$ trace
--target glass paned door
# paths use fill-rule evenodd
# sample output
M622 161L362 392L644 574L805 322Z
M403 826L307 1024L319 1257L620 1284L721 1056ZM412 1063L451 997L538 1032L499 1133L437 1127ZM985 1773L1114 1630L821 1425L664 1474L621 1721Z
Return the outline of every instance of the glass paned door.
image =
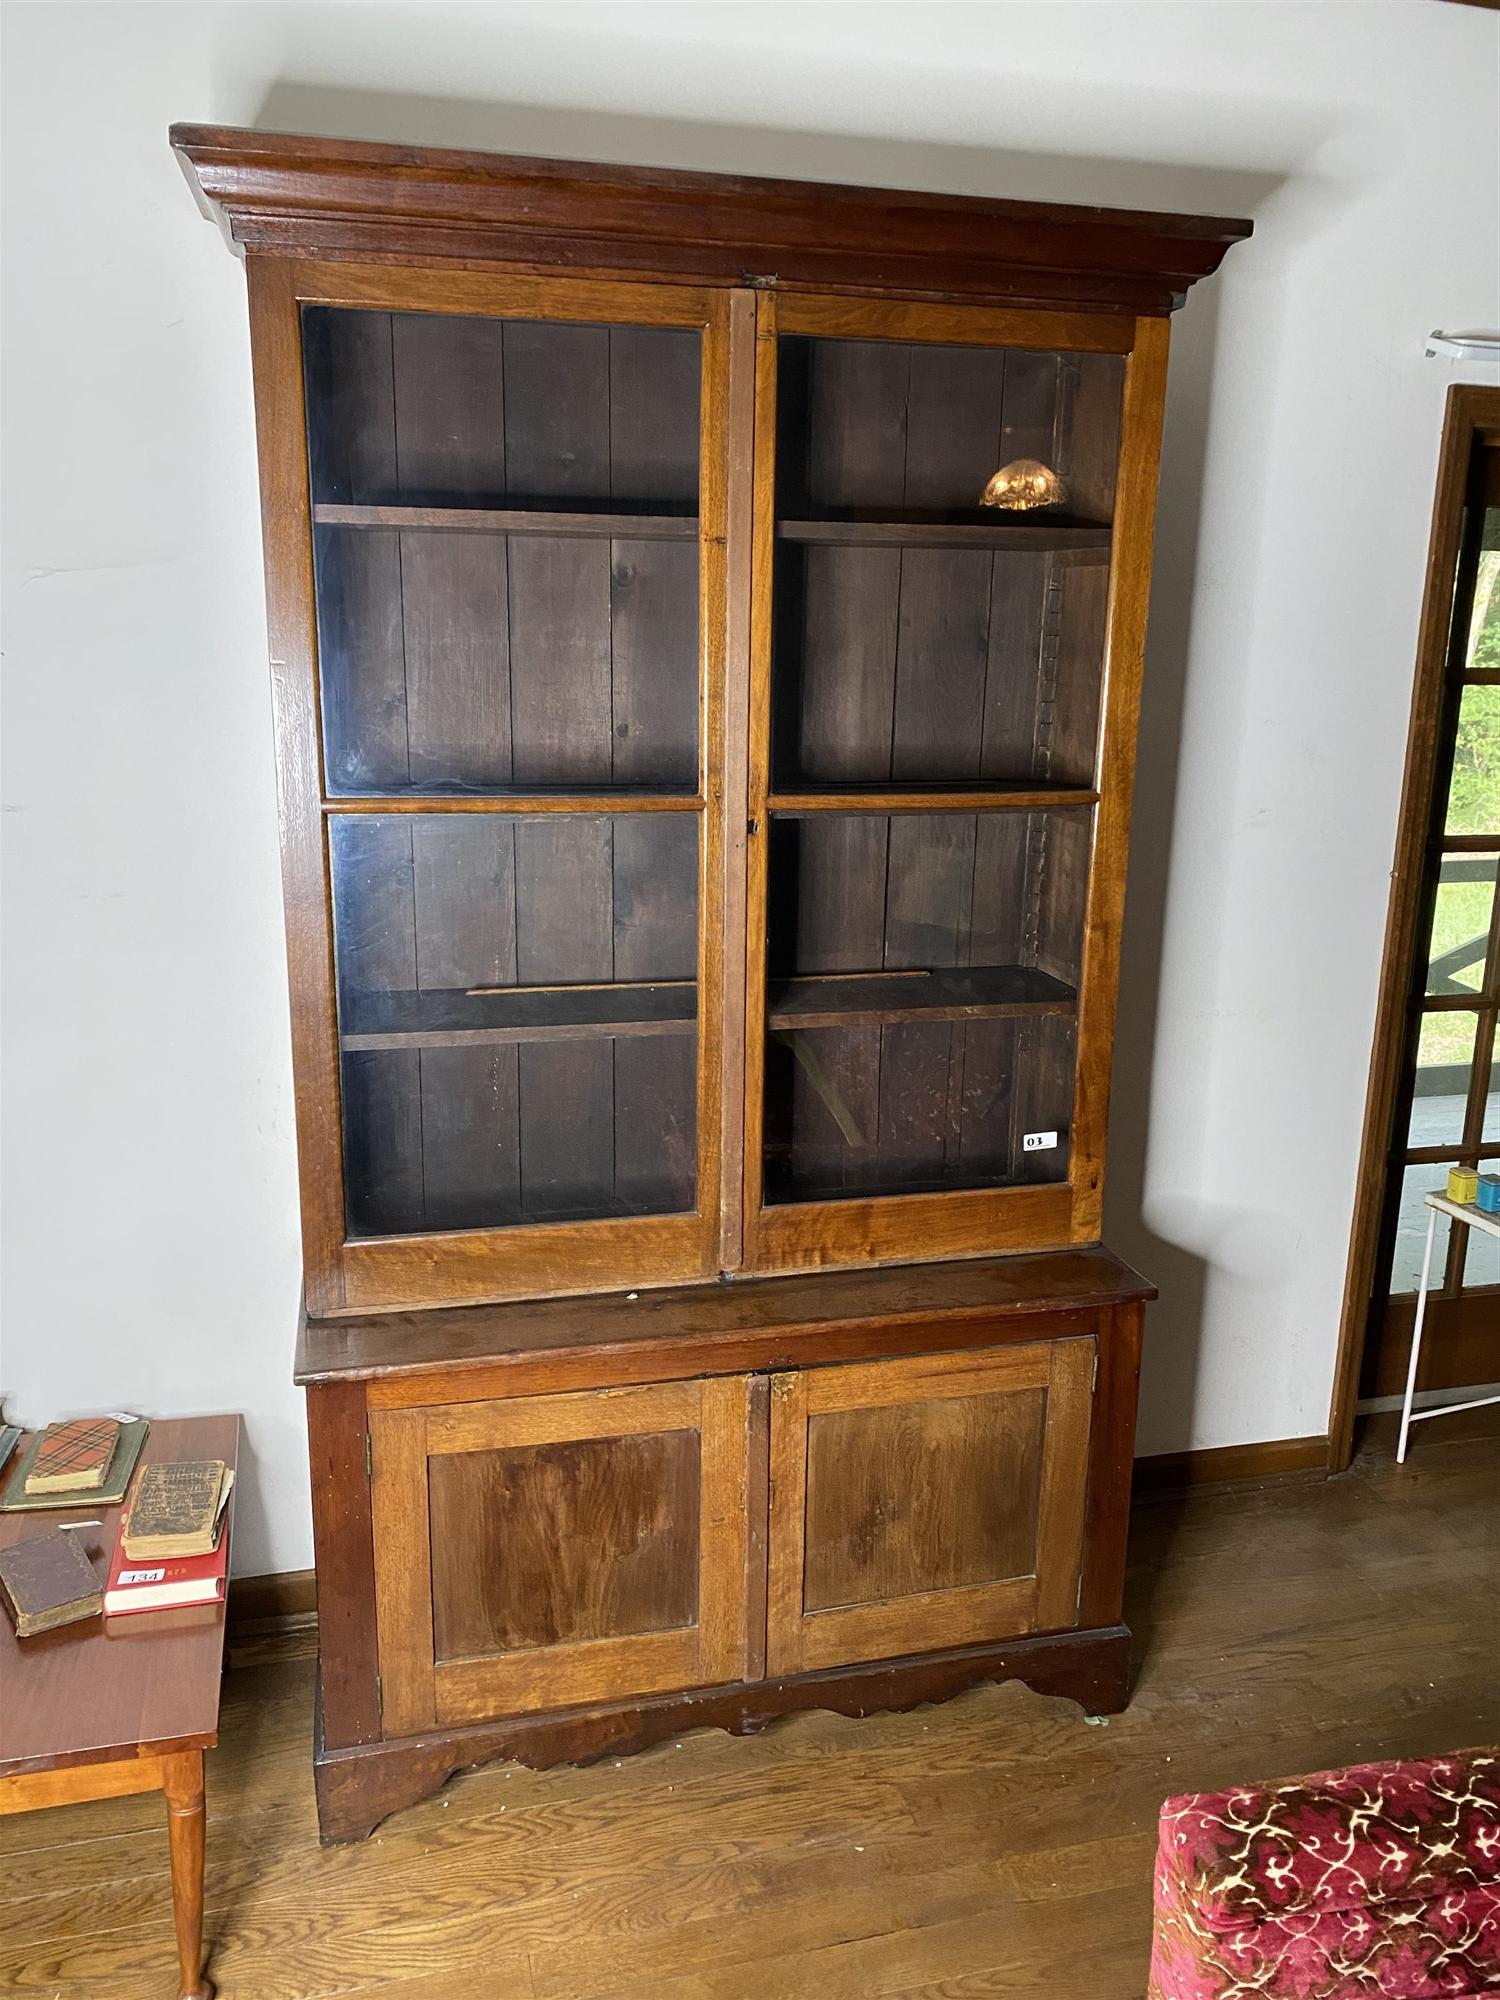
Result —
M1500 859L1500 450L1477 451L1458 562L1437 793L1433 810L1424 942L1410 1002L1410 1051L1387 1186L1382 1285L1375 1316L1411 1318L1427 1225L1426 1192L1443 1188L1452 1165L1500 1175L1500 1121L1496 1108L1496 1022L1500 1007L1500 903L1496 891ZM1445 1319L1471 1315L1470 1301L1500 1284L1490 1239L1445 1224L1436 1243L1428 1326L1440 1338Z
M1067 1241L1084 948L1092 871L1116 479L1123 419L1124 352L1047 348L984 312L923 324L920 307L892 318L850 303L780 300L775 307L774 519L760 525L770 604L758 641L766 708L752 720L751 828L763 803L764 958L751 980L760 1003L760 1236L766 1265L802 1256L798 1228L834 1257L931 1253L927 1226L956 1229L962 1246L998 1245L993 1200L1015 1194L1056 1196L1057 1240Z
M472 1230L508 1235L608 1222L648 1229L699 1211L702 1043L703 891L708 869L704 581L724 527L699 520L707 352L704 325L567 318L566 286L553 286L558 316L410 311L304 303L302 325L327 857L330 885L347 1251L374 1254L382 1240ZM649 1236L635 1237L635 1271L650 1270Z

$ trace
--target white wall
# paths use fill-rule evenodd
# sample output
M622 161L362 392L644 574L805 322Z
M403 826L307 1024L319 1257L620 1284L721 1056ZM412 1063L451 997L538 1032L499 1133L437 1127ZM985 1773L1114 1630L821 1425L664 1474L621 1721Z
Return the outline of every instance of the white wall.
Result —
M1463 5L1217 4L554 5L12 5L5 10L5 206L8 1293L0 1383L23 1418L133 1402L157 1411L242 1408L251 1452L236 1555L242 1573L302 1566L310 1557L300 1405L289 1376L298 1283L292 1118L242 272L196 211L164 142L172 118L973 192L1253 214L1257 230L1177 320L1121 1039L1108 1235L1163 1285L1151 1328L1141 1447L1156 1451L1322 1431L1325 1425L1446 364L1421 358L1426 330L1497 321L1496 17Z

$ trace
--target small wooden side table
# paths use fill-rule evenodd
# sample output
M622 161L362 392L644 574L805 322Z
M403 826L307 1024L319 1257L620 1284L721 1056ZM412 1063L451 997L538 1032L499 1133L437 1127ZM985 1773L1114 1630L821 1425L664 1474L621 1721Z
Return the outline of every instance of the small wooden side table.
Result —
M213 1989L203 1972L204 1750L216 1743L226 1615L224 1604L92 1620L21 1641L8 1617L0 1611L0 1814L161 1789L166 1795L171 1881L180 1971L179 2000L212 2000ZM141 1460L238 1460L239 1417L223 1415L152 1422ZM75 1519L99 1518L103 1525L78 1537L103 1575L113 1550L120 1507L99 1509L82 1493L76 1512L0 1514L0 1547Z
M1429 1218L1421 1275L1419 1282L1397 1452L1397 1463L1404 1463L1412 1422L1500 1403L1500 1396L1493 1395L1416 1411L1413 1406L1433 1253L1436 1224L1439 1214L1446 1214L1457 1224L1500 1237L1500 1218L1473 1205L1456 1203L1443 1193L1430 1191L1425 1197Z

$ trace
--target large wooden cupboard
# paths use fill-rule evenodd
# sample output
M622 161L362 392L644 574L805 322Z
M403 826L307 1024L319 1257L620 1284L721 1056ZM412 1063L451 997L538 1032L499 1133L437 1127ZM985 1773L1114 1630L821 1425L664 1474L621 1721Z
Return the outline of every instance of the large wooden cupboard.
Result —
M1170 310L1249 224L501 158L178 126L172 143L248 267L280 780L307 1299L297 1376L307 1387L320 1593L322 1827L342 1838L484 1756L582 1757L706 1720L742 1730L796 1705L897 1706L1004 1673L1117 1708L1128 1661L1119 1595L1144 1283L1098 1245L1123 881Z

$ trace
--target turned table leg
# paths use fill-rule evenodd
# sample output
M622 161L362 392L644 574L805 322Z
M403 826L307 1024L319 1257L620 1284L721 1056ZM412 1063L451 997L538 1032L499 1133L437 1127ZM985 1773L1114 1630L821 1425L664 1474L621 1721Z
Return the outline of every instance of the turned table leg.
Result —
M205 1799L202 1751L189 1751L163 1756L163 1786L167 1801L170 1862L174 1915L180 1967L180 2000L213 2000L214 1989L203 1972L202 1933L204 1880Z

